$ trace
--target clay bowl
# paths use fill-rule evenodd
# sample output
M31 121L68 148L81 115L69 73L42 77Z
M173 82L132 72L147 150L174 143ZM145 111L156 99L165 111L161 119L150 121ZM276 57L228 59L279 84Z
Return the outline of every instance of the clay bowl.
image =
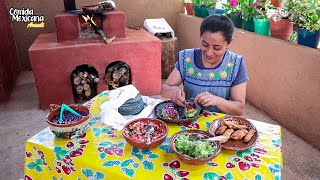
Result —
M251 138L249 142L245 142L242 140L237 140L229 139L226 143L222 143L221 146L226 149L238 151L242 151L253 147L256 143L258 139L259 135L257 130L255 126L249 121L245 118L238 116L227 116L222 118L214 120L209 127L208 132L209 130L209 133L215 136L216 136L216 131L223 123L222 119L228 119L232 121L237 122L241 125L245 125L247 126L246 130L254 129L256 131L252 138Z
M95 12L99 10L99 5L85 5L87 6L83 6L82 8L84 12L92 12L90 13Z
M134 120L126 124L123 129L122 134L124 138L128 143L134 147L136 147L142 149L149 149L157 147L165 140L168 134L168 128L165 122L162 121L157 119L149 118L140 118L135 120ZM141 127L141 132L143 132L145 125L149 125L154 127L155 131L151 136L151 137L155 136L158 134L160 135L156 138L151 138L151 144L146 144L147 137L148 136L143 133L143 138L139 139L129 134L133 131L132 127L135 126L143 124L144 126L138 126Z
M213 135L212 135L207 132L199 130L184 130L186 131L181 131L174 134L170 139L170 147L174 154L182 161L187 164L194 165L203 164L207 162L212 160L214 158L220 153L221 149L220 143L217 141L210 142L213 144L217 147L215 151L212 155L206 158L193 158L186 155L184 155L180 153L176 150L175 142L177 137L184 134L187 135L199 135L204 137L202 138L206 138L213 137Z
M181 123L187 123L192 122L202 116L203 112L203 110L201 109L199 114L191 118L186 118L185 114L185 110L184 107L182 107L176 104L172 101L170 100L166 100L168 101L164 101L156 105L154 109L154 113L156 117L156 118L168 123L180 124ZM165 105L167 104L170 103L174 105L178 111L179 117L175 119L171 119L167 118L162 115L162 110Z
M73 137L77 137L82 135L86 130L89 127L90 115L89 109L85 106L75 104L67 105L74 110L78 110L83 112L87 115L86 116L82 116L78 121L68 124L59 124L52 122L52 119L57 115L59 116L61 107L55 104L50 104L50 111L48 115L46 120L51 130L55 135L56 138L61 139L69 139Z

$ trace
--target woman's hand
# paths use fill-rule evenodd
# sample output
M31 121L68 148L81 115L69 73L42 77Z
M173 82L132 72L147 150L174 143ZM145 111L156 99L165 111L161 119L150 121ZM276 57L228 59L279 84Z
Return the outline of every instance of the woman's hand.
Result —
M174 102L180 106L184 106L185 97L185 93L184 92L181 88L177 87L175 90L174 89L170 95L170 99Z
M217 106L221 103L222 99L221 97L214 95L208 92L203 92L199 94L195 97L194 101L197 103L201 104L206 107L211 106Z

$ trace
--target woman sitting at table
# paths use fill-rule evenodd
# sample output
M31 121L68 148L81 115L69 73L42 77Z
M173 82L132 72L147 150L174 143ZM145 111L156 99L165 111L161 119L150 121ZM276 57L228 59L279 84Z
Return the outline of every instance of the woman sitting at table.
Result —
M234 26L231 20L227 17L223 15L211 15L204 19L200 28L200 48L192 49L186 49L178 53L178 61L174 69L162 86L161 96L165 98L169 98L174 102L181 106L184 106L184 101L193 98L195 102L199 103L205 109L214 112L221 112L232 115L242 115L245 107L246 87L248 77L244 61L242 57L228 50L231 43L234 29ZM178 86L182 83L184 87L183 89Z

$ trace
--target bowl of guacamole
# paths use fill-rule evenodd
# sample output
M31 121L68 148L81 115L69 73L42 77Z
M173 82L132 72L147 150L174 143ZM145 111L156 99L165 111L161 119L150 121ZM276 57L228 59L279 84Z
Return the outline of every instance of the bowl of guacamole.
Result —
M174 134L170 139L170 147L174 154L182 161L188 164L194 165L206 163L206 162L210 161L220 153L221 149L220 143L217 141L202 141L201 139L209 138L214 136L207 132L198 130L187 130L185 131L181 131L177 133Z

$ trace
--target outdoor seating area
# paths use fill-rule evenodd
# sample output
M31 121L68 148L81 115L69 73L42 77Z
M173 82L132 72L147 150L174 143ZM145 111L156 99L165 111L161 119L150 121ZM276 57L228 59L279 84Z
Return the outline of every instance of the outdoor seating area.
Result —
M58 3L50 2L45 8L34 0L30 2L0 1L0 20L4 22L0 29L0 38L4 41L0 53L0 114L1 156L0 179L24 179L28 180L47 179L61 180L68 179L162 179L166 180L181 179L201 179L205 180L224 179L230 180L235 179L318 179L320 164L320 123L317 119L320 115L319 72L320 62L320 2L316 0L256 0L164 0L161 7L157 0L130 2L124 1L64 0ZM235 26L230 39L224 30L206 30L205 20L216 18L227 19L231 29ZM242 84L232 85L239 80L239 76L243 76ZM289 31L277 25L288 25ZM18 20L25 17L25 23ZM197 64L199 56L202 65ZM201 98L208 96L211 100ZM186 98L180 102L179 97ZM195 91L189 88L198 87ZM197 50L203 54L196 54Z

